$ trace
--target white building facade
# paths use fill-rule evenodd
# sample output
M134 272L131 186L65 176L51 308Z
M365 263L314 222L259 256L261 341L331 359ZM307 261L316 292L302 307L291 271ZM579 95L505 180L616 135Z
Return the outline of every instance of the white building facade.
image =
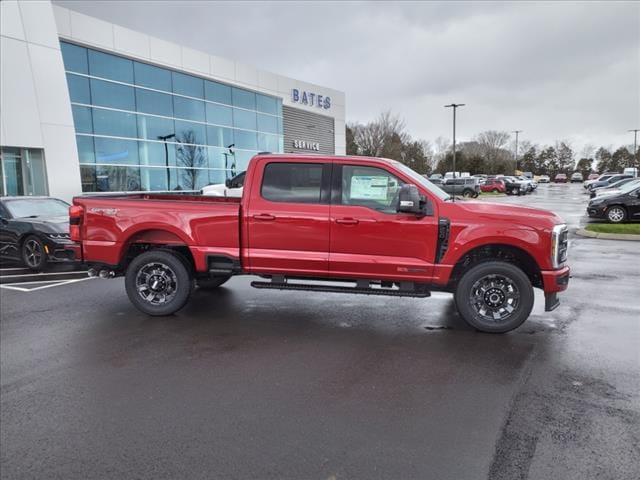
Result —
M292 79L156 38L43 1L23 0L0 1L1 67L0 116L0 195L49 195L67 200L84 192L197 191L207 184L220 183L245 169L250 158L259 151L339 154L345 154L345 95L340 91Z

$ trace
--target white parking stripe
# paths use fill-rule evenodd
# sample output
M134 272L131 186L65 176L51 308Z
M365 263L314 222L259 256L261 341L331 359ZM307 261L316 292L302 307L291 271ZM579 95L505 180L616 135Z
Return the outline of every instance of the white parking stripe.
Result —
M55 283L49 285L45 285L29 289L16 286L17 285L21 285L24 283L18 284L0 284L0 288L24 292L32 292L44 289L66 285L68 284L82 282L88 280L93 280L93 277L89 277L85 278L68 280L65 280Z

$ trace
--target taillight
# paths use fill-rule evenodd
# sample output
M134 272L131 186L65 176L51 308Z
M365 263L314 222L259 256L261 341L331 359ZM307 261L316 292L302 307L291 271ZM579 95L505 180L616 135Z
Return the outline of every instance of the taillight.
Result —
M80 227L84 211L83 207L74 205L69 208L69 230L70 238L72 241L81 242L81 232Z

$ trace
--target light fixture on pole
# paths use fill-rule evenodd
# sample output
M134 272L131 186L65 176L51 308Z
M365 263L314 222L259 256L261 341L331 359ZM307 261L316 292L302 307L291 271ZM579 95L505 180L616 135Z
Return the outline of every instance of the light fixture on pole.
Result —
M518 139L519 133L524 132L521 130L516 130L511 133L515 133L516 137L515 144L515 169L514 174L515 174L518 168Z

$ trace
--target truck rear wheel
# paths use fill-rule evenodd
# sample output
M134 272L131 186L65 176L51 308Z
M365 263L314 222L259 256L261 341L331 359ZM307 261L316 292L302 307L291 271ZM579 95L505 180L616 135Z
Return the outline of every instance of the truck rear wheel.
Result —
M184 261L175 254L167 250L151 250L136 257L128 266L125 277L125 285L128 297L135 307L144 313L154 316L161 316L170 315L178 311L186 304L192 289L193 279Z
M480 331L490 333L504 333L519 327L529 316L533 306L534 298L533 288L529 279L523 271L513 264L497 261L490 261L478 264L465 273L458 283L455 293L455 302L458 312L469 325Z

